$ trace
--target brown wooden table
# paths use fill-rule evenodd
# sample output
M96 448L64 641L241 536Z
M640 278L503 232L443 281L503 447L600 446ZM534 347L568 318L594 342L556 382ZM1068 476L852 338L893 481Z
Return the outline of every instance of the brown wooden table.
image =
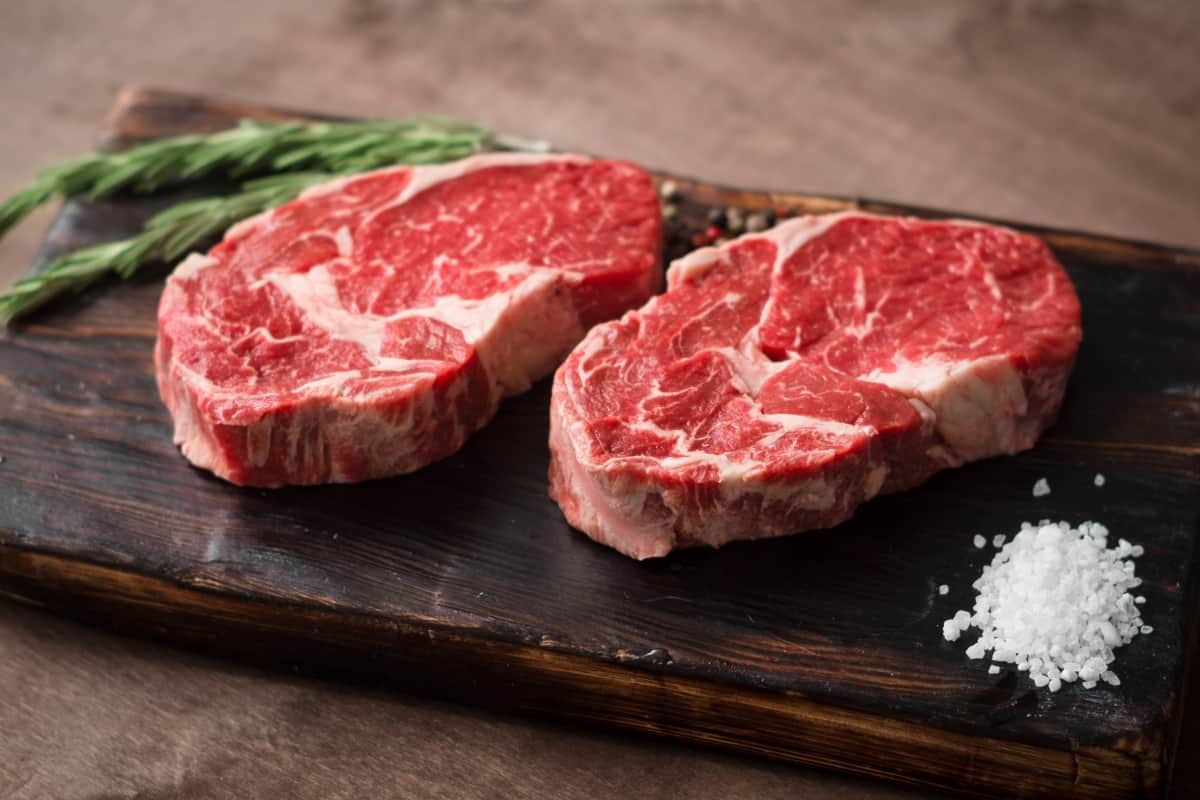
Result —
M361 0L327 4L192 2L78 4L29 0L0 7L0 106L6 110L0 161L0 192L14 187L38 166L82 150L119 85L138 81L286 105L365 115L436 109L550 140L562 147L626 156L658 167L732 184L871 196L1200 247L1200 5L1174 4L1031 2L874 4L870 3L443 3L418 6ZM273 673L98 632L5 602L0 610L0 798L490 796L900 797L905 791L863 781L622 735L603 734ZM0 282L21 273L42 230L35 219L0 245Z

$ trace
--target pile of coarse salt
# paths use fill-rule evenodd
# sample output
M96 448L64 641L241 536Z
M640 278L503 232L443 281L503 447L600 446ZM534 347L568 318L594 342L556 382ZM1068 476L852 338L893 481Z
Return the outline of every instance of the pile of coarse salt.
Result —
M1036 686L1058 691L1064 682L1081 681L1085 688L1093 688L1100 679L1116 687L1120 679L1108 667L1114 660L1114 649L1129 643L1138 633L1149 634L1152 627L1142 624L1139 607L1146 599L1129 592L1141 584L1132 559L1142 555L1143 548L1121 538L1113 549L1107 546L1108 529L1098 523L1084 522L1076 530L1067 523L1043 520L1036 526L1024 522L1019 533L999 551L972 586L978 591L973 614L961 610L943 624L944 639L954 641L972 625L980 630L979 639L965 650L970 659L980 659L991 649L994 662L1014 663L1019 671L1027 671ZM988 672L998 674L1001 667L993 663Z

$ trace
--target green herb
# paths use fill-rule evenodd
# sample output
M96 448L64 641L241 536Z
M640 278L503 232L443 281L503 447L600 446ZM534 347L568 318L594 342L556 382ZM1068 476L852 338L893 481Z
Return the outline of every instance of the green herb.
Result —
M111 273L129 279L144 263L175 260L198 245L210 240L239 220L289 201L309 186L342 175L390 165L435 163L457 159L488 149L545 150L544 143L495 136L483 128L440 117L420 117L407 120L339 123L264 123L247 121L232 129L207 136L183 136L146 143L121 152L88 155L43 171L35 182L0 205L0 236L36 207L58 196L85 194L97 199L120 190L144 193L206 177L276 173L244 183L234 194L190 200L174 205L150 219L138 236L124 240L96 245L61 256L37 274L21 280L0 297L0 319L9 322L61 294L80 291Z
M292 173L267 177L248 182L236 194L189 200L170 207L149 220L139 235L129 239L105 243L72 252L58 258L37 274L20 280L0 297L0 317L9 322L65 292L79 292L110 273L128 280L145 262L172 261L188 252L195 245L215 237L238 221L294 199L304 188L334 177L328 173Z
M213 175L237 178L260 174L301 171L340 173L357 172L388 165L430 163L457 159L488 148L492 143L491 132L470 124L439 117L416 117L401 121L386 121L312 123L243 121L236 127L210 135L186 135L139 144L121 152L88 154L42 171L34 182L0 205L0 236L37 207L59 196L86 195L95 200L122 190L145 194Z

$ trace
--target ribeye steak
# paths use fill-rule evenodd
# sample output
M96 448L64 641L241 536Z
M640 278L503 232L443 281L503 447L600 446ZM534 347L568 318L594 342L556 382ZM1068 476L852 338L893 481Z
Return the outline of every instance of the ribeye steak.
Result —
M913 487L941 468L1030 447L1057 415L1081 335L1079 302L1068 277L1041 239L1006 229L967 222L932 222L849 213L791 220L769 231L691 253L670 266L667 292L620 319L593 328L556 373L551 404L551 492L572 526L636 559L660 556L676 548L771 536L836 525L875 494Z
M171 275L161 299L156 361L159 390L174 419L176 441L189 461L235 483L262 486L355 481L408 472L450 454L493 416L502 397L522 392L556 365L590 326L642 303L661 286L659 202L647 172L630 163L565 156L498 154L443 165L387 169L335 181L309 190L300 199L237 225L206 255L191 255Z

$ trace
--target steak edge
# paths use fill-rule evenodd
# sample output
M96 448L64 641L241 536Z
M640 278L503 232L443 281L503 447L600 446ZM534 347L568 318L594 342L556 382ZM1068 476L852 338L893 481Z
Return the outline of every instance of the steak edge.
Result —
M234 226L207 255L191 254L170 276L160 302L155 359L159 391L174 420L174 439L190 462L234 483L261 486L358 481L409 472L452 453L493 417L502 398L519 393L550 372L590 326L640 304L660 288L660 210L650 176L632 163L556 155L492 154L443 165L389 168L337 180L309 189L296 200Z
M667 292L619 319L594 327L556 372L551 402L549 491L571 525L597 541L638 559L665 555L673 549L771 537L839 524L876 494L912 488L942 468L1031 447L1058 413L1081 336L1079 302L1067 275L1042 240L1007 229L970 222L937 222L847 212L790 220L765 233L740 237L718 248L702 248L670 265Z

